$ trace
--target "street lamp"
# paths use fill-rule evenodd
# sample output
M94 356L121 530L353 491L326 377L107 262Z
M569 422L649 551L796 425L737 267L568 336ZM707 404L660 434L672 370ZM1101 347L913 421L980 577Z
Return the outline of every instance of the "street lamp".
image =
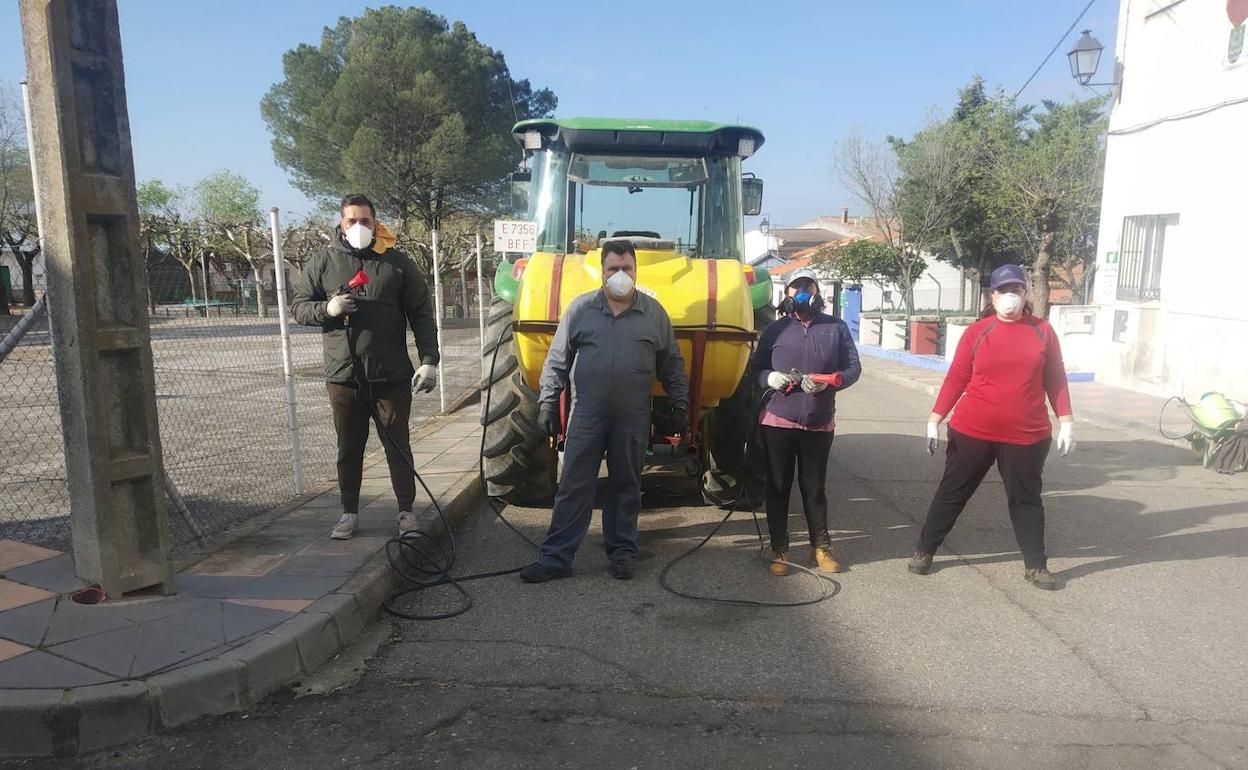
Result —
M1095 76L1104 47L1096 38L1091 35L1090 30L1085 29L1076 44L1067 54L1072 76L1081 86L1115 86L1119 83L1092 83L1091 79Z
M764 217L759 224L759 230L762 235L767 236L769 232L769 221L768 217Z

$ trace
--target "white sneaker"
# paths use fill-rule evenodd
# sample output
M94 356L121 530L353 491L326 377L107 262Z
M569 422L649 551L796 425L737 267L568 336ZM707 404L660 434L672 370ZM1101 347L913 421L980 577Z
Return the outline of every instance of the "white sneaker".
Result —
M401 511L398 518L398 534L401 537L407 533L418 529L416 514L413 512Z
M343 513L339 521L333 528L331 532L331 539L344 540L349 539L354 536L358 528L358 514L350 513Z

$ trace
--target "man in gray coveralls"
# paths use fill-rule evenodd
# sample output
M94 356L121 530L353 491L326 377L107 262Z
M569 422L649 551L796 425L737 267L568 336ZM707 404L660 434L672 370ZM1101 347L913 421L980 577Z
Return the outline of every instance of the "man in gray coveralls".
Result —
M605 546L613 578L624 580L632 578L640 503L640 477L651 428L651 389L657 376L670 400L675 431L682 434L688 426L688 381L667 311L655 300L635 290L636 254L629 241L606 241L602 247L602 289L579 296L570 303L559 324L543 368L539 398L539 424L554 436L560 431L559 401L562 390L572 384L572 410L565 441L563 470L552 511L552 520L538 560L521 571L522 580L533 583L572 576L572 560L589 527L600 464L605 451L608 469L607 491L602 518Z

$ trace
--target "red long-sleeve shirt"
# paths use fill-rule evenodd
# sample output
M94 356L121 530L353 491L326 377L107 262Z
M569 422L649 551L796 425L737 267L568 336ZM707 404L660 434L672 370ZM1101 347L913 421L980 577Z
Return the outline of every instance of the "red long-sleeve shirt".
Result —
M957 405L949 426L959 432L982 440L1021 445L1038 443L1051 436L1051 428L1045 404L1045 395L1058 417L1070 416L1072 411L1067 381L1058 337L1047 321L1029 315L1016 322L1005 322L993 315L969 326L963 334L933 410L943 417Z

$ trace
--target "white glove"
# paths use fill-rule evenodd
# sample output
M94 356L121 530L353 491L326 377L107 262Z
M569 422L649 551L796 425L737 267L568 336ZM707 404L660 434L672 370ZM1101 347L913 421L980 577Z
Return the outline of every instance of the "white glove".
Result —
M416 371L412 381L413 389L419 393L426 393L430 392L437 386L438 378L438 369L435 365L427 364L422 364Z
M772 371L767 376L767 386L773 390L782 391L794 384L792 378L788 375L779 371Z
M1057 448L1062 456L1065 456L1075 449L1076 443L1073 433L1073 422L1061 422L1059 425L1059 432L1057 442Z
M354 312L357 308L355 295L349 294L338 294L330 298L327 303L326 312L329 317L337 317Z
M825 383L816 381L808 375L804 375L801 380L800 386L803 391L809 394L815 394L823 391L829 386Z
M928 420L926 429L927 445L927 450L930 455L934 455L939 444L939 424Z

